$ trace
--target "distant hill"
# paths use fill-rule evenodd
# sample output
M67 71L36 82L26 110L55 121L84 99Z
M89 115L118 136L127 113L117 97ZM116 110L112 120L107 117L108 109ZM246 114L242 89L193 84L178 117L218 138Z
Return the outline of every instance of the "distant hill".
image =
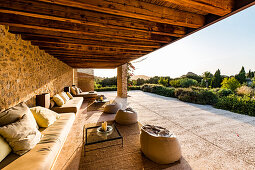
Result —
M141 75L135 75L130 78L132 80L137 80L138 78L146 80L150 79L150 77L149 76Z

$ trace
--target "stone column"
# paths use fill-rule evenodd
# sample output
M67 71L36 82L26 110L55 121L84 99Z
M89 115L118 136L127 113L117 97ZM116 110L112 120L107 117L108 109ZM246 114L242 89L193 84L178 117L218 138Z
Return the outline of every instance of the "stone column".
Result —
M125 64L123 65L118 67L117 70L117 96L123 98L127 98L127 64Z

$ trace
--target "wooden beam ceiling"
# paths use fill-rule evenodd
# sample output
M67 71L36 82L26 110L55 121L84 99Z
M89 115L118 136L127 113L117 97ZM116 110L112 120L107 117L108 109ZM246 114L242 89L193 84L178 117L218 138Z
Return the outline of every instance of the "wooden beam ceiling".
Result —
M21 34L23 39L30 41L41 49L62 61L75 68L114 68L135 59L147 54L168 44L176 41L199 30L208 26L249 6L253 5L255 0L166 0L84 0L0 0L0 24L9 25L9 31L16 34Z
M153 4L143 2L134 0L113 0L109 1L105 0L75 0L77 1L69 0L38 0L40 1L54 4L58 4L66 6L79 8L87 10L95 11L105 13L121 16L129 17L156 22L188 27L197 28L203 26L204 22L204 16L184 11L177 10L165 7L160 6L156 6Z
M190 8L190 7L204 12L209 13L216 15L223 16L231 12L233 7L233 0L163 0L163 1L180 6L182 6Z

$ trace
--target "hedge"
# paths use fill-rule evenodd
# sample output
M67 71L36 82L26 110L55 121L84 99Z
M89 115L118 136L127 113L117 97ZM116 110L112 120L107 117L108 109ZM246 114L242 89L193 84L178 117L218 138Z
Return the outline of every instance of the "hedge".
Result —
M100 91L117 91L117 87L102 87L100 88L95 88L94 90L99 92ZM129 85L128 90L139 90L142 88L139 86L130 86Z
M250 97L245 96L243 97L237 96L233 94L231 95L219 98L219 100L214 106L217 108L231 111L235 112L252 116L255 116L255 100L250 98Z

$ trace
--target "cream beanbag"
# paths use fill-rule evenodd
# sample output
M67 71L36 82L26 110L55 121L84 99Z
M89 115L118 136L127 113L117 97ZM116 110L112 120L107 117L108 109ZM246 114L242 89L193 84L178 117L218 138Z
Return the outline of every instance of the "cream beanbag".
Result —
M175 135L168 133L170 132L166 129L158 126L146 125L144 126L143 126L141 130L140 139L141 149L145 156L152 160L153 161L159 164L167 164L172 163L179 160L181 157L181 148L179 143L178 140Z
M133 124L137 122L137 114L132 108L128 108L124 110L121 110L123 109L118 110L115 117L115 121L120 124L124 125Z
M43 107L38 106L36 107L30 108L31 112L32 112L35 119L37 123L40 127L42 127L46 128L53 124L58 118L60 118L59 114L53 111Z
M122 104L121 103L113 102L113 103L106 105L104 109L104 113L116 114L117 111L122 108Z
M11 149L7 142L0 136L0 163L11 151Z
M61 107L63 105L64 105L65 102L64 101L60 96L61 95L57 94L53 96L53 99L56 104Z

